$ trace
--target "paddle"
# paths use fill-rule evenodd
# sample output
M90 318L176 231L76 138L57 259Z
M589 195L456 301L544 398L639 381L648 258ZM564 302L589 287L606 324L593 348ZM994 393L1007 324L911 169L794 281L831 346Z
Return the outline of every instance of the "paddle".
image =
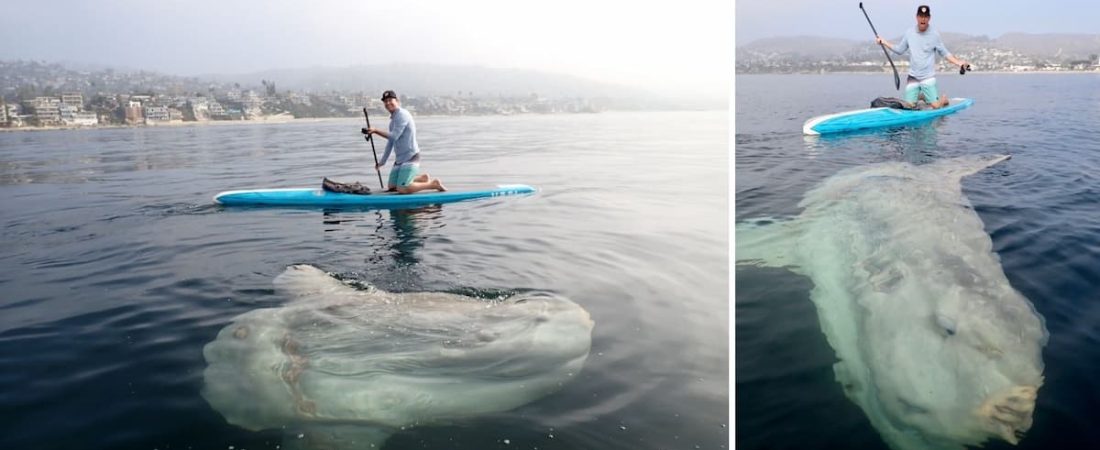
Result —
M884 45L880 43L880 47L882 47L884 54L888 60L893 70L895 82L896 89L900 90L900 78L897 70ZM859 7L865 16L875 35L877 38L879 36L867 14L865 9L863 7L862 2L860 2Z
M380 172L380 169L377 168L378 164L378 160L374 144L372 137L372 134L368 134L365 138L371 144L372 152L374 156L374 160L379 181L380 187L384 192L385 189ZM367 127L370 128L369 115L366 107L364 107L363 110L366 121Z

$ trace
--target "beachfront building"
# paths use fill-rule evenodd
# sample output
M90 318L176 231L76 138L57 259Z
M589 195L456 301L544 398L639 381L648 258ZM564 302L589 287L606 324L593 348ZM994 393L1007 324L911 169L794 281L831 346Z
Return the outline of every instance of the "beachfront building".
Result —
M62 103L69 105L75 106L78 112L83 110L84 100L82 93L63 93L60 98Z
M61 120L59 107L61 103L60 99L55 97L37 97L32 102L32 106L35 112L34 117L40 126L60 124Z
M187 101L187 107L190 111L190 115L194 121L203 121L210 120L209 101L204 97L193 97Z
M72 126L95 126L99 124L99 120L95 112L81 112L73 111L68 113L63 113L62 121L65 125Z
M208 104L208 109L210 114L210 118L217 120L224 120L228 119L228 117L225 109L219 102L215 101L210 101Z
M147 106L143 108L145 123L149 124L161 122L168 122L170 118L167 106Z
M78 126L95 126L99 124L99 122L97 114L93 112L79 112L74 115L74 124Z
M264 102L263 98L254 91L250 90L243 94L240 102L243 108L244 118L249 119L254 119L262 117L262 106Z
M22 114L22 107L16 103L8 103L0 102L0 113L4 116L3 120L0 120L0 126L13 127L23 127L25 118Z
M127 124L145 124L145 118L142 105L140 101L130 100L125 109L125 120Z
M69 124L73 122L74 116L78 111L77 107L63 102L58 105L59 118L62 123Z

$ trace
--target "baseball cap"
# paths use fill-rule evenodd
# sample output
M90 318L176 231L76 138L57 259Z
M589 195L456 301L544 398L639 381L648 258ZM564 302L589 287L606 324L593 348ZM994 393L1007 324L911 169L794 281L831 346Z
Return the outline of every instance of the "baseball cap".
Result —
M390 98L397 99L398 99L398 97L396 93L392 90L386 90L382 95L381 99L383 102Z
M930 15L930 10L928 6L926 5L920 5L917 10L917 14L918 16L922 16L929 17Z

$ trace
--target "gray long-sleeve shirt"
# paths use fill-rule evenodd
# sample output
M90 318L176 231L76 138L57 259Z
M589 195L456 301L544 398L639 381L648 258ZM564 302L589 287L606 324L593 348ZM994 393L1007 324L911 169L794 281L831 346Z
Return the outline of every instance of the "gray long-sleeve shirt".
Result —
M416 129L411 114L403 108L398 108L391 116L388 132L389 136L385 151L379 163L384 166L392 150L395 154L395 165L398 166L408 162L420 151L416 139Z
M940 34L929 27L926 31L922 33L913 28L908 29L898 44L894 45L892 51L898 55L902 55L907 49L910 53L910 62L909 75L919 80L931 78L935 76L935 55L938 54L945 59L952 54L944 46Z

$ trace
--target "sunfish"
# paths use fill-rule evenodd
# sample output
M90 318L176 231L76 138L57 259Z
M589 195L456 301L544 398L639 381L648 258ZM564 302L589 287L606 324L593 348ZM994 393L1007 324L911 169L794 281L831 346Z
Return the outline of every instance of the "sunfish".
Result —
M961 191L961 178L1008 159L1009 155L960 157L919 166L903 163L875 164L841 171L807 193L799 206L805 210L792 220L759 220L736 224L736 258L739 265L782 266L809 277L815 285L811 293L823 332L839 360L834 366L835 376L849 398L860 407L886 442L894 449L961 449L998 437L1013 444L1030 428L1037 392L1043 381L1041 351L1048 338L1044 323L1029 301L1009 284L981 220Z
M402 427L446 423L483 414L510 410L545 396L577 376L589 354L593 321L585 310L572 301L549 294L520 294L495 302L446 292L390 293L371 287L356 289L309 265L294 265L275 279L276 290L291 299L286 306L254 310L236 317L203 351L207 364L202 395L229 423L251 430L286 428L285 448L322 448L329 449L380 448L391 434Z

